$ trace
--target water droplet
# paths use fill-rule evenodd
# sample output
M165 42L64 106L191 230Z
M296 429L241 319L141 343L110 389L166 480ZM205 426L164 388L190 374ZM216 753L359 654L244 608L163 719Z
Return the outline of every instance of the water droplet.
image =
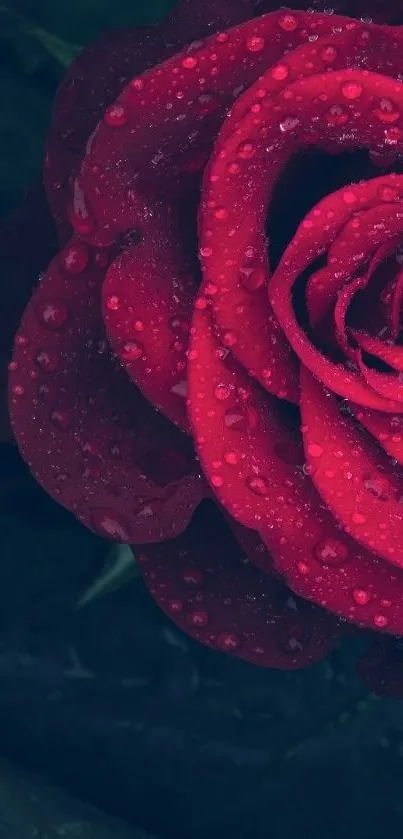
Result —
M367 605L371 598L371 593L361 588L354 588L353 593L353 598L358 605L363 606Z
M107 125L113 127L119 127L125 125L127 121L128 117L127 112L124 106L117 103L115 103L106 110L104 114L104 120Z
M254 144L250 141L245 141L239 145L237 149L237 153L239 157L245 160L251 159L256 153L256 148Z
M266 274L262 268L243 268L240 272L240 282L243 288L249 292L252 293L258 290L264 286L266 281Z
M377 190L379 198L384 201L390 202L395 201L398 197L398 191L390 186L385 185L381 185Z
M194 69L197 65L198 62L196 58L192 56L186 56L182 61L182 66L186 69Z
M117 311L120 307L120 300L118 296L114 295L109 295L106 299L106 306L109 310L113 311Z
M185 569L181 572L181 576L186 585L195 587L199 587L203 585L204 581L204 575L198 569L194 568Z
M230 465L235 465L239 462L240 458L240 453L236 450L233 449L229 449L224 452L223 458L226 463Z
M337 58L337 52L336 48L332 45L327 45L322 48L320 52L320 58L324 61L329 63L333 61Z
M71 414L66 411L58 409L55 409L50 412L50 419L53 424L59 429L64 431L69 429L70 425L71 427L72 419Z
M234 633L228 632L224 632L219 635L217 639L217 645L222 651L227 652L233 652L239 649L242 643L240 637Z
M289 115L285 117L280 121L279 126L281 132L286 133L292 131L300 125L300 121L298 117Z
M317 559L324 564L334 566L343 565L349 557L349 552L347 546L342 542L333 538L325 538L318 542L314 549L314 554Z
M265 478L261 476L256 475L247 477L246 482L247 487L256 495L262 497L267 495L269 491L269 487Z
M374 111L375 116L380 120L384 122L392 123L397 121L401 117L401 113L393 101L383 96L379 101Z
M67 246L60 254L60 263L63 270L72 275L77 275L83 272L87 266L89 258L89 254L88 247L83 243L77 242Z
M271 74L274 79L278 81L283 81L288 77L289 73L289 68L284 64L277 64L271 69Z
M25 392L23 385L18 384L14 384L16 385L13 385L11 390L12 390L13 395L19 397L23 396Z
M382 501L387 501L390 496L389 489L386 481L379 478L363 475L363 485L365 489L378 499Z
M223 478L220 475L214 474L211 477L211 482L212 486L216 488L220 488L223 486L224 482Z
M298 26L298 19L295 15L289 14L283 14L278 18L278 23L281 29L288 32L295 31Z
M388 624L389 622L387 617L383 615L379 614L374 617L374 625L379 628L385 628Z
M119 353L123 359L131 361L140 359L144 352L144 346L139 342L132 340L124 342L120 347Z
M256 36L252 36L246 39L246 49L250 52L259 52L264 48L265 42L265 38Z
M356 100L362 95L363 91L363 86L358 82L352 79L343 83L341 86L341 90L342 94L346 99L351 100Z
M59 364L60 360L59 353L52 349L39 349L35 356L35 361L41 370L46 373L53 373L57 368Z
M335 104L326 110L325 116L327 123L331 126L338 126L346 124L349 120L350 116L347 110L343 106Z
M116 516L115 512L104 508L95 508L90 511L90 517L91 523L95 531L105 538L116 540L122 542L131 542L130 529L127 525L121 518Z
M353 523L358 525L365 524L367 520L365 516L361 513L357 512L353 512L352 517L352 519Z
M188 394L188 384L186 380L182 380L170 387L170 392L177 396L181 398L186 399Z
M257 412L250 406L230 408L225 412L224 419L224 424L226 428L239 432L246 432L255 428L257 424Z
M169 611L173 614L180 614L183 610L183 602L180 600L173 600L173 599L168 601L167 606Z
M220 401L224 401L228 399L231 395L231 389L227 384L220 383L214 387L214 395L216 399Z
M308 455L314 458L318 458L322 456L324 450L323 449L320 445L313 443L309 443L307 447L307 451Z
M54 299L42 302L37 308L37 312L38 318L44 327L50 330L57 330L63 326L68 318L69 313L67 305L61 300Z
M350 205L351 205L357 202L357 196L354 191L350 190L345 190L342 194L342 198L345 204Z
M84 236L89 235L94 232L95 226L95 219L90 209L82 188L77 178L74 182L73 193L73 200L68 210L68 214L72 225L77 232Z
M208 624L209 620L209 614L204 611L191 611L187 616L187 620L190 625L197 628L199 627L202 628Z
M228 212L224 207L220 207L216 209L214 214L216 219L221 220L225 220L228 216Z

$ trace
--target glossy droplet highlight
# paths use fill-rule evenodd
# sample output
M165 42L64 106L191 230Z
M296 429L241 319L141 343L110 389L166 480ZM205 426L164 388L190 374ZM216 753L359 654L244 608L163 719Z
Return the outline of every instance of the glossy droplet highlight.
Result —
M225 384L219 384L215 386L213 393L216 399L220 401L224 401L228 399L231 395L231 390L229 386Z
M242 143L238 146L237 153L240 158L246 160L250 159L254 156L256 152L256 147L251 141L247 141Z
M279 17L278 22L280 28L287 32L291 32L296 30L298 26L298 19L295 15L289 14L284 14Z
M314 458L318 458L322 456L324 451L322 447L322 446L319 445L314 443L309 443L307 447L307 451L308 455Z
M247 477L246 482L247 487L257 496L265 496L268 494L269 490L268 484L265 478L257 475L258 476L251 476Z
M63 300L46 300L38 306L37 311L38 319L46 329L53 330L57 330L65 324L68 318L69 313L68 308Z
M225 427L236 432L246 432L256 427L257 423L257 415L254 409L247 405L245 408L241 407L230 408L225 412L224 419L224 423Z
M126 109L122 105L118 104L114 104L108 108L105 112L104 116L104 120L106 124L112 127L119 127L125 125L127 121L128 117Z
M354 80L350 80L345 82L341 85L341 91L343 96L347 99L352 101L358 99L362 95L363 91L363 86L358 82Z
M90 518L92 525L95 531L105 538L122 542L130 542L130 530L126 523L113 512L103 508L96 508L91 511Z
M187 620L190 625L197 628L203 628L208 624L209 620L209 614L204 611L192 611L187 616Z
M72 275L78 275L84 271L87 266L89 259L89 253L88 248L84 243L78 242L67 246L60 254L60 263L63 270Z
M55 372L60 362L60 358L59 353L52 349L39 349L35 357L35 361L37 365L43 372L47 373L51 373Z
M264 48L265 42L263 37L256 36L252 36L246 39L246 49L250 52L260 52Z
M219 635L217 639L217 646L222 650L226 652L234 652L240 648L241 644L241 638L234 633L228 632L224 632Z
M375 116L381 121L388 123L394 123L401 117L401 113L393 101L385 97L382 97L377 104L374 111Z
M349 556L349 552L347 546L341 541L331 538L324 538L314 547L314 554L317 560L323 564L335 566L342 565L346 562Z
M120 348L119 354L123 359L131 361L140 359L144 352L144 346L139 342L132 340L123 343Z
M353 598L358 605L363 606L367 605L371 598L371 594L363 588L355 588L353 591Z

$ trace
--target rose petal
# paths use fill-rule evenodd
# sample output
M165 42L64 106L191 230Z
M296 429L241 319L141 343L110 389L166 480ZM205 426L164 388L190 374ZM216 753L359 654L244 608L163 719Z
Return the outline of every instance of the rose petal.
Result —
M185 438L151 408L112 358L104 334L101 313L101 283L105 272L107 255L96 251L78 240L72 240L63 252L54 260L25 312L17 338L10 381L10 411L17 442L35 477L58 502L69 509L86 525L107 538L123 542L157 540L174 536L183 530L203 493L203 483L198 475L191 448Z
M350 332L361 349L365 352L384 362L394 369L399 372L403 371L403 347L384 342L380 338L376 338L358 330L350 329ZM394 392L393 398L398 398ZM375 372L371 370L371 373Z
M158 24L130 29L111 31L82 51L69 67L56 96L47 146L45 169L45 181L49 202L59 229L61 240L65 243L70 231L66 210L70 198L71 180L78 174L87 145L106 108L114 102L126 82L131 78L160 63L176 52L186 43L202 37L223 27L228 27L244 20L248 13L242 0L211 0L202 4L195 0L181 0L168 17Z
M130 377L141 390L149 401L182 429L189 430L186 407L187 387L186 356L192 304L195 294L195 284L190 269L185 274L179 233L172 230L173 219L170 211L164 213L159 209L151 213L142 213L143 221L139 230L142 239L140 243L127 249L110 267L103 289L104 317L109 340Z
M381 624L386 616L384 627L388 632L401 632L403 627L403 574L401 570L384 565L343 531L325 508L302 461L300 441L290 418L281 413L278 403L249 381L229 355L223 357L212 331L208 310L196 312L193 322L189 374L190 413L202 466L219 500L236 519L248 527L260 530L261 535L273 556L275 567L296 593L362 626L373 627Z
M212 518L212 512L200 509L183 535L176 539L159 545L150 545L135 556L142 566L146 583L163 611L184 631L208 646L260 665L288 669L304 666L322 657L335 642L340 631L334 619L291 595L289 591L275 580L257 570L246 558L224 521L218 516Z
M349 416L341 416L338 403L306 369L301 369L301 413L304 426L304 446L313 481L325 503L342 524L343 528L359 542L377 555L398 566L403 568L403 517L402 512L403 490L403 476L394 469L390 460L364 437Z
M299 275L307 267L318 252L326 248L330 231L336 236L340 224L333 225L333 218L322 235L322 226L315 216L316 207L300 226L271 281L269 292L278 318L284 329L291 344L305 365L331 390L366 407L379 408L387 412L399 412L398 387L395 394L391 388L377 394L365 371L364 380L354 372L340 365L336 365L317 350L298 323L293 309L292 288ZM329 267L326 271L327 285L323 286L330 302L351 275L353 265L358 271L368 251L375 250L383 238L395 240L396 233L402 228L402 220L395 205L387 204L363 212L346 224L339 239L332 248L333 257L329 257ZM361 188L349 187L348 191L354 198L354 204L362 194L369 197L369 183ZM343 191L334 194L334 207L338 207ZM325 314L323 308L310 315L316 318ZM335 256L336 248L339 254L337 260ZM367 378L369 386L364 383Z
M393 458L403 465L403 415L396 415L384 414L383 412L364 409L360 406L350 402L351 409L362 426L374 436L382 448Z

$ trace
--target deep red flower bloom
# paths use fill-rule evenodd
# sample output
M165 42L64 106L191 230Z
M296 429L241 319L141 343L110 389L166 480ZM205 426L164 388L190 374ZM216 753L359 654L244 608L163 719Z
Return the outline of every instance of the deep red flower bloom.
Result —
M399 3L372 4L375 23L323 12L273 8L271 2L183 0L172 17L156 28L112 33L77 58L58 92L44 171L48 198L59 232L60 248L28 304L16 336L10 376L10 411L17 444L39 482L86 525L107 538L135 543L150 591L176 623L204 643L264 665L293 668L314 661L352 624L392 636L403 634L403 344L401 339L403 216L403 40ZM315 151L339 161L343 175L327 195L316 172L311 195L298 195L296 184ZM390 665L391 640L360 668L378 689L399 691L401 666ZM358 16L369 9L357 0L336 9ZM282 201L286 210L282 229L277 220Z

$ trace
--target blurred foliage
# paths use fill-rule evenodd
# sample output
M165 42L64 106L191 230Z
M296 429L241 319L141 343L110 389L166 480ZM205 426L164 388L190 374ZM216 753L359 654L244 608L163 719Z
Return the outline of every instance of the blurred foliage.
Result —
M14 207L22 195L26 186L38 173L42 164L43 145L49 122L53 98L58 84L67 66L81 48L109 29L125 26L137 26L156 22L164 16L174 4L174 0L116 0L71 0L65 3L57 3L52 0L6 0L0 7L0 97L4 105L0 112L0 209L3 214Z

